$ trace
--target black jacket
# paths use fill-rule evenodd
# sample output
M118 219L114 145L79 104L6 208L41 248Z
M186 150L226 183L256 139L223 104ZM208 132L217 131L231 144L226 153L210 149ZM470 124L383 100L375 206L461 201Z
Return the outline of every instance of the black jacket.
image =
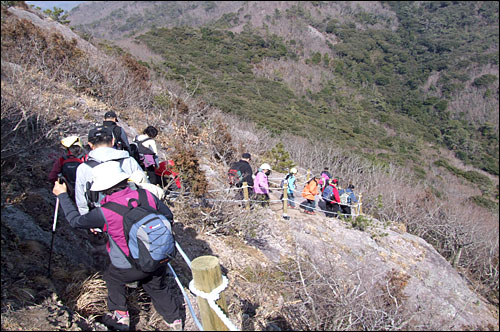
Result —
M250 165L247 161L241 160L237 162L238 168L238 170L242 173L243 177L243 181L241 182L247 182L248 186L253 187L254 184L252 175L253 173L252 169Z
M126 134L122 127L118 126L115 121L103 121L103 126L111 128L113 132L113 136L115 137L115 143L114 147L116 148L116 147L119 141L122 145L122 149L128 151L130 154L130 145Z

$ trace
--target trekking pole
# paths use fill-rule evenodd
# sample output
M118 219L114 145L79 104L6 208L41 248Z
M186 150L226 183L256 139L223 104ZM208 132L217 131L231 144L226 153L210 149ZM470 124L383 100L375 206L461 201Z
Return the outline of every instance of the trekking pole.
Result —
M54 217L53 221L52 234L51 245L49 254L48 273L48 277L49 279L51 275L50 273L51 263L51 259L53 248L54 243L56 226L58 213L59 203L59 197L56 198L56 203ZM61 179L61 175L59 175L58 180L59 183L62 183Z

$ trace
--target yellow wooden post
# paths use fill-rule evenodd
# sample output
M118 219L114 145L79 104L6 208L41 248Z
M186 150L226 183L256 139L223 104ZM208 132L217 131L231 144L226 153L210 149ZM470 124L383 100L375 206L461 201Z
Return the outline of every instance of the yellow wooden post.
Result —
M244 198L245 202L246 201L245 205L247 210L250 210L249 194L248 190L248 186L247 182L243 182Z
M359 201L358 206L359 206L358 210L358 214L361 215L362 213L362 194L360 193L359 197Z
M307 173L306 181L307 183L310 179L310 171L308 168Z
M283 212L286 217L287 213L287 209L288 201L287 195L288 187L288 182L289 181L285 180L283 188Z
M199 290L208 293L222 284L222 276L218 257L213 256L200 256L193 260L191 266L195 288ZM198 302L203 330L208 331L227 331L228 328L211 308L206 300L198 296ZM223 293L221 293L219 298L216 302L223 311L225 313L227 313L227 305L225 297Z

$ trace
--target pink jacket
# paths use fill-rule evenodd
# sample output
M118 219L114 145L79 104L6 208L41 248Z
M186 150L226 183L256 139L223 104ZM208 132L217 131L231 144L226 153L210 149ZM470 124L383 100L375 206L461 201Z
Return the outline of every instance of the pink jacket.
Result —
M263 172L262 171L257 173L256 177L254 180L254 193L259 194L268 194L269 192L269 187L267 175Z

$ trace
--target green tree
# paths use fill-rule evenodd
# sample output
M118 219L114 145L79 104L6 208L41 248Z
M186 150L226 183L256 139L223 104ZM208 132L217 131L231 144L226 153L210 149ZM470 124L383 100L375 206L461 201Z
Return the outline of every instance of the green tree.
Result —
M68 14L62 9L57 7L53 7L53 10L47 9L42 12L47 15L55 21L58 22L62 24L68 25L71 21L67 20Z
M287 172L291 168L295 166L294 162L290 159L290 155L288 151L286 151L281 141L276 146L269 151L264 154L264 161L269 163L271 165L272 169L278 172L282 173Z

